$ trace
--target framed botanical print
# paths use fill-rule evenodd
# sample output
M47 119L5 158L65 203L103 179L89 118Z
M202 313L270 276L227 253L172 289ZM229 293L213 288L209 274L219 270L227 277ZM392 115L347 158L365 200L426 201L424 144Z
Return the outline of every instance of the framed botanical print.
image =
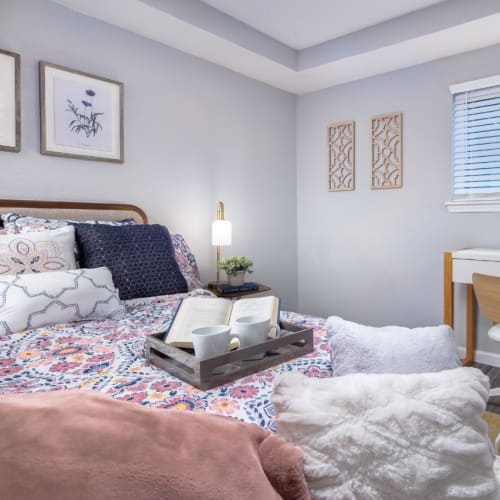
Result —
M40 62L40 84L41 154L100 161L123 163L124 159L123 130L123 84L115 81L45 62Z
M0 151L6 151L19 152L21 144L21 114L20 91L20 58L19 54L3 50L0 50Z

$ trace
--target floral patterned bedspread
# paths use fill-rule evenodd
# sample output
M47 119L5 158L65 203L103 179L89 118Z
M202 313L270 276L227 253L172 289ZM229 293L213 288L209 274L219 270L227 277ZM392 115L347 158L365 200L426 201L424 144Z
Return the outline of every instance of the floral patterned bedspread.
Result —
M153 407L175 410L202 410L212 413L231 416L275 431L274 409L270 401L273 379L277 374L292 371L300 372L313 377L323 377L332 376L323 319L283 311L280 318L295 323L314 328L315 352L308 355L234 381L208 391L202 391L180 380L146 361L143 351L145 335L166 329L185 294L158 298L148 301L128 301L126 315L120 319L83 322L51 326L0 337L0 393L47 391L77 388L96 390L110 395L115 398ZM205 295L210 293L196 289L188 295Z

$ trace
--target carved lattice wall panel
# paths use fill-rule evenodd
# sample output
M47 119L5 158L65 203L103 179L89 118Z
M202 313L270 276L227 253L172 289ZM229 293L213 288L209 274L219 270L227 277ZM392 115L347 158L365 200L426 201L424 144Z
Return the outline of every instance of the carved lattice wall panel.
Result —
M394 113L373 117L371 121L371 189L381 189L400 188L402 185L402 113Z
M353 121L330 124L327 129L328 151L328 191L345 191L354 190L354 140L355 126Z

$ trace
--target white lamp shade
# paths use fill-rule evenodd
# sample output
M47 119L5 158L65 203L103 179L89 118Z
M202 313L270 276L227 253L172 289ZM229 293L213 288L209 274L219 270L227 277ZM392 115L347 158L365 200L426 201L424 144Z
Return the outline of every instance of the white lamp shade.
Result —
M231 222L224 220L217 220L212 223L212 245L226 246L231 245L232 239L232 229Z

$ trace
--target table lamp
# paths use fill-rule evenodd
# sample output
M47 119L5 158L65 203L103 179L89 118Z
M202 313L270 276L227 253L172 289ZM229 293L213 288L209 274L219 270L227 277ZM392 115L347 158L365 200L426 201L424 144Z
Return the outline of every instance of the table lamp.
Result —
M212 224L212 245L216 247L216 267L217 273L216 282L218 285L220 278L220 246L227 246L231 245L232 239L232 229L231 222L224 220L224 204L220 200L217 204L216 219Z

